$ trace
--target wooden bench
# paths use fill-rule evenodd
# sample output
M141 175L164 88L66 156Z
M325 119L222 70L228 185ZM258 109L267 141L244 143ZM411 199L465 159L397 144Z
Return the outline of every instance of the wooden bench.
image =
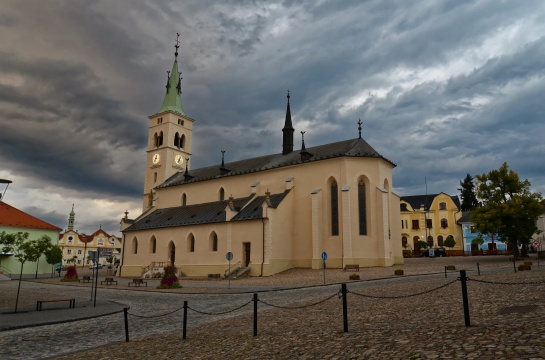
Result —
M64 299L46 300L38 300L37 303L36 307L36 311L41 311L42 309L42 304L48 302L59 302L68 301L69 303L69 308L75 308L75 299L73 298L71 299Z
M89 276L83 276L83 278L81 279L79 279L80 284L82 282L86 283L86 282L88 283L92 281L93 279Z
M101 285L105 283L107 284L105 285L112 285L114 282L117 286L117 281L116 281L112 278L105 278L105 280L103 281L101 281Z
M139 278L135 278L132 280L133 281L128 283L128 286L135 285L133 286L138 286L138 287L144 284L147 288L147 282L143 281L143 279Z
M346 266L345 264L344 271L352 270L357 271L359 271L359 265L357 264L347 264Z

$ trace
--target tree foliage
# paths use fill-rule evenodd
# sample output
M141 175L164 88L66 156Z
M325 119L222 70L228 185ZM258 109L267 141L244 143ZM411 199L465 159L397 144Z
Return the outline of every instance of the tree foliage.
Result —
M462 202L461 207L461 211L468 211L476 209L479 205L475 191L474 178L468 173L463 181L460 181L461 188L457 188L461 193Z
M50 264L56 264L61 262L62 260L62 249L57 245L52 245L50 249L45 253L47 263Z
M482 202L482 206L475 209L472 213L472 218L479 232L485 234L498 234L503 242L507 243L513 250L515 255L518 255L518 245L522 245L522 255L526 255L526 247L529 243L532 235L536 229L536 220L543 212L545 203L540 193L530 191L531 183L527 180L521 181L517 173L511 170L505 162L498 170L492 170L486 174L477 175L477 196Z
M451 236L450 235L444 240L443 245L448 248L453 248L456 244L456 243L455 239Z
M48 248L48 244L51 245L51 239L47 236L43 236L37 240L29 240L29 232L8 233L4 231L0 235L0 244L4 253L13 253L15 258L21 263L21 270L18 287L15 308L15 312L17 312L18 302L24 264L27 262L36 262L40 257Z

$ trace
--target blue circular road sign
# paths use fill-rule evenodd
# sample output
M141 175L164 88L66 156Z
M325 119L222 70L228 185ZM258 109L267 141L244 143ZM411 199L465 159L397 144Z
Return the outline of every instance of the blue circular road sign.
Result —
M227 252L226 257L227 260L230 261L233 259L233 253L231 252Z
M327 258L327 253L326 252L322 252L322 259L324 262Z

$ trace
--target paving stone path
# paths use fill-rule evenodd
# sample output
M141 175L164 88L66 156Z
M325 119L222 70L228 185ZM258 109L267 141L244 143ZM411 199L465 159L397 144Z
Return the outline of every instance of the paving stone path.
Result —
M129 317L130 343L124 343L123 315L119 314L69 323L43 326L0 332L1 359L42 358L71 359L75 356L102 359L160 359L164 358L227 359L479 359L545 359L545 270L534 270L514 273L505 259L481 261L483 273L480 277L467 259L410 259L403 267L406 273L437 273L424 276L406 276L369 281L376 278L391 277L393 268L377 268L359 271L366 281L348 283L348 333L343 332L342 300L338 296L340 284L284 291L277 291L281 286L318 285L321 273L308 270L295 270L279 277L233 281L231 290L221 283L190 282L178 293L155 292L150 289L99 288L100 299L130 305L129 313L141 316L161 315L180 308L187 299L191 308L204 312L227 312L253 300L251 291L270 288L276 291L259 293L258 337L253 336L253 302L234 312L213 316L189 312L187 339L182 341L182 310L157 318ZM63 286L41 282L23 282L24 294L39 292L43 295L72 296L81 301L89 301L89 286ZM442 271L444 264L456 264L457 269L464 267L472 269L468 286L470 305L471 327L464 326L464 321L459 272L451 272L446 279ZM10 293L17 282L0 282L0 305L6 305L4 294ZM346 282L348 274L336 269L325 276L332 281ZM188 294L183 292L202 292L208 290L223 294ZM244 289L250 293L237 293Z

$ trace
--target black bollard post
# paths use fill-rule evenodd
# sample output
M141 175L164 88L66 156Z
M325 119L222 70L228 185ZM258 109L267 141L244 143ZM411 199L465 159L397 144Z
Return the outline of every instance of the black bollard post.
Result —
M257 314L258 294L256 293L253 294L254 308L254 317L253 332L253 336L257 336Z
M183 339L186 339L187 317L188 302L184 300L183 310Z
M480 267L478 262L477 264L477 268L479 277L481 275L480 272Z
M129 337L128 320L128 308L125 307L124 310L124 316L125 330L125 334L126 342L129 342Z
M463 301L464 312L465 326L468 327L470 326L470 319L469 308L468 299L467 286L467 282L466 271L464 270L460 270L460 277L462 289L462 293Z
M513 255L513 262L514 272L516 273L517 272L516 268L515 259L515 255Z
M346 284L342 284L342 292L343 312L343 320L344 332L348 332L348 325L347 306L347 297L346 299L347 289Z
M447 278L447 266L444 267L445 278Z

